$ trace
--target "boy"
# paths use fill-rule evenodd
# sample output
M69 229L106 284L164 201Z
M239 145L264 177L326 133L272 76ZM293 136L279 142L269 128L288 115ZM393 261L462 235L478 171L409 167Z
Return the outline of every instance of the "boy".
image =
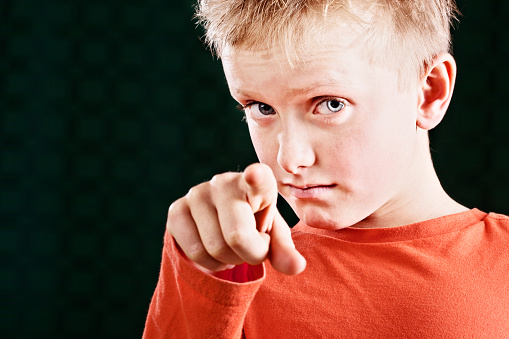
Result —
M221 59L232 97L242 105L260 164L251 165L242 173L225 173L195 187L170 207L159 283L151 303L144 334L145 338L344 338L501 338L509 336L509 255L509 217L467 208L452 200L443 190L432 166L427 132L442 120L451 98L456 76L456 64L449 52L450 40L449 26L456 12L453 0L293 0L202 0L197 14L207 31L207 39ZM291 232L275 206L278 191L289 203L301 220Z

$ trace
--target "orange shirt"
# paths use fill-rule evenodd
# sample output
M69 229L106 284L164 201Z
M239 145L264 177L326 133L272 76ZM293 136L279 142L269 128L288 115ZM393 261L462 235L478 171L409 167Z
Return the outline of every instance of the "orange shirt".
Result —
M243 330L247 338L509 338L509 217L474 210L401 227L374 229L361 229L349 228L337 231L329 231L310 228L300 223L292 229L293 238L297 248L309 262L306 270L298 276L285 276L272 269L271 264L255 266L242 265L223 273L222 279L210 276L197 269L179 254L171 237L166 234L160 278L148 312L144 338L240 338Z

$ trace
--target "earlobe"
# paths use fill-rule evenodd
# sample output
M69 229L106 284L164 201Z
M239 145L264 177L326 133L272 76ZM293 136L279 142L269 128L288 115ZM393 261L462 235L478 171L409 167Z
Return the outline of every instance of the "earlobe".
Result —
M448 53L443 53L434 58L432 63L428 68L420 80L418 110L416 125L420 128L426 130L430 130L437 126L443 118L449 105L452 95L454 87L456 75L456 64L454 58Z

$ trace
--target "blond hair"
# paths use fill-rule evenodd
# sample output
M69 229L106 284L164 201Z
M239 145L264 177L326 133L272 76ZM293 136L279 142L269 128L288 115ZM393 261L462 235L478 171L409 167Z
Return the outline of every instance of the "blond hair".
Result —
M303 48L311 35L322 29L326 29L327 23L333 20L359 24L362 39L367 45L370 60L375 63L393 63L399 70L404 69L418 75L422 75L436 55L445 52L451 52L451 40L450 27L458 13L454 0L198 0L196 16L205 29L205 40L215 54L220 58L225 47L256 49L262 50L276 45L282 47L290 61L303 53Z

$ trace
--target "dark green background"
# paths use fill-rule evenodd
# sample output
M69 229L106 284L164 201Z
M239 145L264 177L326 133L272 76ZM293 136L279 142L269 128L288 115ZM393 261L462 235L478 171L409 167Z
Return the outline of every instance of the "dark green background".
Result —
M0 246L2 262L0 334L6 338L140 338L149 302L157 280L167 207L191 187L219 172L241 169L256 159L245 126L228 93L219 62L213 60L198 38L201 32L192 21L192 1L179 0L121 0L57 1L1 0L0 5L0 81ZM454 33L459 73L455 96L445 121L432 134L433 157L445 188L461 203L488 211L509 213L507 201L509 160L508 113L506 108L508 69L506 61L509 52L508 33L509 1L459 1L463 13L462 22Z

